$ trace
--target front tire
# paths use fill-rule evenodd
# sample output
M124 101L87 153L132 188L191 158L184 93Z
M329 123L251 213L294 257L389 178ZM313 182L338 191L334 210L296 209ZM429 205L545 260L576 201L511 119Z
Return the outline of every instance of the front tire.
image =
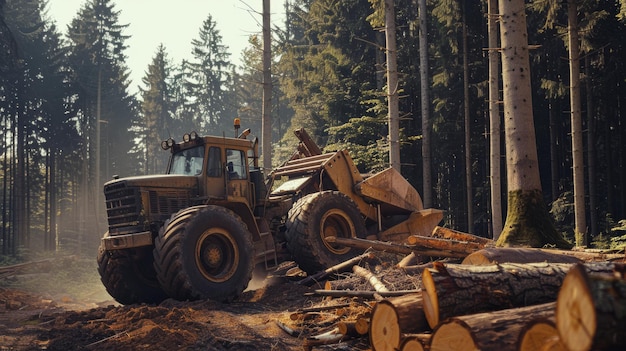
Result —
M125 305L140 303L158 304L168 297L159 285L154 270L152 260L152 256L150 248L138 248L133 251L121 250L107 251L101 242L97 255L98 270L103 284L107 292L118 302Z
M360 252L356 249L329 243L324 238L331 236L346 238L364 237L366 233L364 221L355 203L345 194L335 191L326 191L309 194L303 197L289 210L286 235L288 249L301 268L309 274L315 273L354 257Z
M159 282L168 295L179 300L211 299L221 301L230 301L239 296L247 286L252 277L254 262L252 236L243 222L234 212L219 206L198 206L182 210L172 216L164 225L155 241L154 256L154 264Z

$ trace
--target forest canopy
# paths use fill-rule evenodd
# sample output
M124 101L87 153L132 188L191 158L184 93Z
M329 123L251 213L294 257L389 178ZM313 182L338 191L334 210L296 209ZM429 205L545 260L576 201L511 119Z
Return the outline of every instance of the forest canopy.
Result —
M232 134L232 118L237 117L257 135L261 135L262 85L262 37L252 34L237 67L216 25L219 20L207 13L194 38L182 38L192 42L193 48L182 62L172 62L164 45L155 48L138 93L130 93L125 51L129 24L119 22L119 11L112 0L85 0L64 33L46 15L46 0L0 0L0 203L2 255L15 256L29 250L76 249L93 253L106 228L102 184L114 176L163 173L169 154L160 149L160 142L170 136L177 138L194 129L200 134ZM295 149L294 129L304 127L325 150L349 149L361 172L381 170L389 166L389 144L387 120L384 37L379 0L284 0L285 23L279 28L272 28L272 165L281 164ZM492 238L490 196L487 1L427 0L427 18L429 89L433 207L445 210L444 226ZM626 112L626 5L619 1L578 0L576 10L580 43L580 80L585 179L585 209L591 246L604 247L625 242L626 165L624 116ZM571 242L574 238L572 159L567 22L568 11L562 2L539 0L526 3L533 111L542 190L558 230ZM423 194L422 149L423 144L419 49L419 15L416 1L395 0L402 174ZM467 134L470 149L464 147Z

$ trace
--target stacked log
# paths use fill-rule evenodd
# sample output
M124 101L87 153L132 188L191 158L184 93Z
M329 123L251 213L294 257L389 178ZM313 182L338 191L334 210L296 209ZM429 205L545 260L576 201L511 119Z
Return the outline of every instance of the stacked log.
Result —
M555 316L554 314L545 318L538 318L527 323L523 327L519 337L517 350L521 351L550 350L554 351L565 350L565 347L560 340L556 326Z
M532 263L534 264L503 264L484 266L476 266L449 264L450 265L435 264L433 268L424 270L422 281L425 291L423 295L425 316L430 326L434 329L443 319L460 315L492 311L538 304L555 301L565 275L572 265L564 264ZM614 264L606 262L590 264L585 267L593 272L609 272L613 270Z
M402 339L403 334L421 332L428 330L429 328L424 315L422 307L422 293L415 293L393 298L388 298L378 302L372 311L369 334L370 344L373 350L378 351L391 351L399 349Z
M371 271L359 265L371 260L372 255L332 268L312 279L317 283L332 276L345 279L325 282L325 290L314 290L319 295L350 299L370 306L366 313L357 317L352 312L350 318L339 316L335 323L313 337L307 337L305 347L367 337L372 350L381 351L463 350L468 349L493 350L543 350L562 351L619 348L626 344L626 282L614 272L626 271L625 265L608 261L607 253L582 252L582 254L556 250L521 248L493 248L491 240L436 227L432 237L409 236L406 244L393 244L360 239L332 238L328 240L343 245L407 255L398 265L378 265ZM444 263L440 261L419 264L419 255L445 257L452 262L465 256L464 264ZM414 285L398 284L397 278L417 279ZM597 262L601 257L607 260Z
M626 342L626 280L621 276L613 274L606 274L590 273L581 265L576 265L565 277L562 288L558 296L556 311L557 330L562 341L568 350L578 351L625 348Z
M517 344L519 335L523 325L537 318L547 317L554 314L555 302L518 308L453 317L438 325L433 331L430 344L430 351L446 351L477 350L490 351L513 350Z
M475 265L488 265L502 263L537 263L541 262L558 263L580 263L583 261L576 257L559 252L564 250L545 250L533 248L500 248L488 247L469 254L462 262L462 264Z

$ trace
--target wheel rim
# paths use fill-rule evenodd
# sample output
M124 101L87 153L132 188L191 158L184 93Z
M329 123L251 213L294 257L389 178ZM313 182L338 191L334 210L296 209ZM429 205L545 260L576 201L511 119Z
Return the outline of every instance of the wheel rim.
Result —
M226 281L232 277L236 270L239 260L239 251L236 243L233 237L226 231L220 228L210 228L203 233L197 242L195 252L196 264L200 272L207 280L218 283Z
M349 247L338 245L333 245L325 240L328 237L333 237L350 238L355 237L355 232L354 225L346 213L338 209L332 209L325 213L321 219L320 234L323 242L327 249L333 253L339 255L344 254L350 251Z

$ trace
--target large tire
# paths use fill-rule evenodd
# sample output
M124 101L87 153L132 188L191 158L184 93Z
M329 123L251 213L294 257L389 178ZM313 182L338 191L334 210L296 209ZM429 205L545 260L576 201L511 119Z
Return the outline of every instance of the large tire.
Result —
M155 304L160 302L167 298L167 296L158 283L153 266L151 247L135 249L133 253L125 250L119 250L109 251L105 250L101 242L98 252L97 261L99 274L107 292L118 302L125 305L137 303L144 303Z
M286 236L288 249L300 267L310 275L351 258L360 253L357 249L329 243L323 238L330 236L347 238L362 237L366 235L365 223L355 203L344 194L336 191L325 191L307 195L300 199L290 210L288 215Z
M159 282L168 295L179 300L211 299L224 302L233 300L243 292L251 279L254 266L253 245L252 236L243 222L234 212L220 206L198 206L182 210L172 216L163 226L155 242L154 255L154 264Z

